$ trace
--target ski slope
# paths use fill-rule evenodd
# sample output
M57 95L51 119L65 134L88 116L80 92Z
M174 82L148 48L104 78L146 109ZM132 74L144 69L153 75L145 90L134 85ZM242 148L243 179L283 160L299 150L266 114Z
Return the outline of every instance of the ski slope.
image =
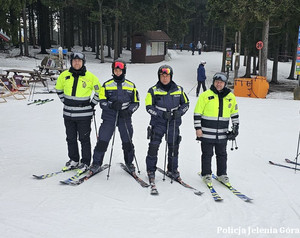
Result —
M255 200L251 203L244 202L219 183L214 182L215 188L224 201L218 203L214 201L208 189L197 174L200 170L200 145L195 139L195 132L193 126L193 113L197 98L194 89L188 94L190 101L190 110L184 115L181 129L182 141L180 146L179 167L183 180L205 194L197 197L193 192L176 183L170 183L170 179L162 180L163 175L157 172L156 179L159 196L150 196L150 188L143 188L119 167L119 163L124 161L119 134L116 135L109 180L106 170L77 187L60 185L59 181L72 176L74 172L68 172L43 180L35 180L31 175L59 171L68 159L62 113L62 104L56 94L36 94L33 99L55 99L41 106L27 105L28 101L9 98L7 103L0 104L0 189L0 229L2 238L54 238L58 237L69 238L101 237L114 238L124 237L163 238L197 238L252 237L257 238L276 237L300 237L300 231L300 173L292 170L272 166L268 164L268 160L283 163L285 158L295 159L300 121L300 102L292 100L293 96L291 92L269 94L266 99L259 99L238 97L240 120L240 133L237 139L238 149L231 151L231 143L228 144L228 175L233 186ZM174 81L180 85L188 92L196 85L196 70L201 59L206 61L207 86L211 85L211 79L214 73L220 70L222 55L217 52L204 52L200 55L170 50L168 59L164 62L153 64L127 64L127 78L135 83L140 95L140 107L133 116L134 140L137 158L141 172L140 177L146 181L145 160L148 144L146 132L150 117L146 111L144 101L147 91L157 80L157 68L164 63L171 65L174 70ZM93 53L87 53L87 69L99 77L101 84L111 77L111 63L100 64L94 58ZM34 69L40 60L22 58L6 58L0 54L1 69L15 68ZM284 81L289 72L290 63L279 63L279 80ZM164 152L164 142L160 146L158 166L163 168ZM92 121L91 145L96 145L95 127ZM101 110L97 105L96 122L99 129ZM109 163L110 145L103 162ZM128 61L131 53L124 51L123 58ZM215 159L213 159L213 169L215 172ZM243 67L239 75L243 75Z

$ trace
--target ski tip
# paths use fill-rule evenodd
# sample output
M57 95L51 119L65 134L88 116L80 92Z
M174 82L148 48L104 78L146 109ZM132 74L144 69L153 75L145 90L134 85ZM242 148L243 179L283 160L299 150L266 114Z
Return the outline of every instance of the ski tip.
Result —
M156 190L157 191L151 191L150 195L151 194L153 196L158 196L159 194L160 193Z
M274 162L270 161L269 162L270 164L274 164Z
M285 161L289 163L289 162L293 162L292 161L286 158Z
M222 199L218 199L214 201L218 202L222 202L224 200Z
M37 175L33 175L32 174L33 178L41 180L42 178L42 177Z
M71 182L61 181L60 180L60 184L65 185L69 185L70 183Z

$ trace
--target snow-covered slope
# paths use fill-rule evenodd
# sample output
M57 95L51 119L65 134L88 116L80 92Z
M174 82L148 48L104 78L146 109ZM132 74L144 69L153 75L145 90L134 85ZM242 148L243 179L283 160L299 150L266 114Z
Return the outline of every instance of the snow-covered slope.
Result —
M150 196L150 190L140 186L126 173L117 164L123 161L120 139L117 132L109 181L106 177L107 171L76 187L59 185L59 181L70 176L72 172L62 174L41 181L33 179L32 174L41 174L58 170L68 161L62 113L62 105L55 94L36 94L34 99L54 98L54 101L41 106L31 105L27 107L27 100L18 101L8 97L8 103L0 104L0 189L0 222L1 238L41 238L107 237L111 238L124 237L189 238L210 237L215 238L222 237L300 237L300 228L299 173L284 168L274 167L268 164L269 159L284 164L284 158L295 158L300 122L300 102L292 100L292 93L279 94L273 93L271 99L237 98L240 111L240 134L237 139L238 150L231 151L228 143L228 174L233 186L253 199L253 203L245 203L215 181L215 188L224 199L221 203L214 202L210 193L197 174L200 169L200 144L195 141L195 134L193 126L193 111L196 104L195 89L189 93L190 108L183 120L181 128L182 141L180 149L179 167L182 177L186 182L205 193L200 197L176 183L171 184L169 180L162 181L162 175L157 173L156 178L160 196ZM145 164L148 142L146 138L146 130L150 117L145 110L144 101L148 88L156 83L159 64L128 64L127 78L135 83L140 93L141 103L140 107L133 117L135 147L142 178L146 180ZM170 51L170 59L166 62L174 68L174 80L189 92L196 83L196 70L200 60L205 60L209 86L213 74L220 69L221 53L211 52L193 56L188 52L180 52ZM108 79L112 73L110 63L100 64L93 59L93 54L88 54L87 68L98 76L101 83ZM2 69L21 67L25 69L33 69L37 63L32 59L13 59L0 56ZM288 75L290 63L279 63L280 79ZM160 148L158 166L163 167L164 141ZM101 110L97 106L97 128L101 122L100 116ZM96 143L95 129L92 123L92 145ZM122 57L128 60L130 54L126 51ZM106 163L109 158L110 146L105 158Z

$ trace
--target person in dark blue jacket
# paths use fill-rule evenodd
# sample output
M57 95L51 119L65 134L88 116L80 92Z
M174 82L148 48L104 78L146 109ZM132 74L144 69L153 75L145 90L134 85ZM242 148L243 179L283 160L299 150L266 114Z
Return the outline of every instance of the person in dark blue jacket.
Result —
M122 142L122 147L124 154L124 158L126 166L132 172L136 171L134 165L132 164L134 156L134 146L132 142L133 130L131 116L139 108L139 96L135 84L125 78L126 70L126 64L121 61L116 61L112 63L112 68L113 78L105 82L101 88L99 93L100 105L102 109L102 123L99 129L99 136L94 151L93 158L93 162L90 168L90 174L95 173L99 170L103 162L104 155L108 147L109 142L116 128L118 128Z
M178 169L178 162L179 144L181 140L179 129L182 122L181 117L185 114L189 107L189 101L187 96L184 92L182 87L178 85L172 80L173 74L173 69L167 65L162 65L158 70L158 76L159 82L149 89L145 100L147 112L151 115L150 126L148 129L148 139L150 139L147 156L146 159L147 171L150 183L154 183L158 150L164 135L166 135L166 139L168 144L168 162L167 169L169 174L176 180L180 179Z
M200 90L201 85L202 85L203 91L203 92L207 90L206 85L205 87L205 83L206 77L204 65L207 63L205 61L201 61L198 67L197 72L197 81L198 83L196 91L196 96L198 97Z

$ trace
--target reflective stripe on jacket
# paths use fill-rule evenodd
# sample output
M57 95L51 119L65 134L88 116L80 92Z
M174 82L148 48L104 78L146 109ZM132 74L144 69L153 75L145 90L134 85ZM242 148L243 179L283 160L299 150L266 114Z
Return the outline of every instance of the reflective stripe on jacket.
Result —
M132 114L138 109L139 105L139 95L137 90L135 84L128 80L124 78L120 80L111 79L105 82L102 86L100 90L99 96L100 102L100 107L103 109L102 114L102 119L115 119L116 115L116 111L111 108L111 104L116 101L122 102L122 106L121 110L130 110Z
M164 89L159 86L159 83L149 89L145 100L146 108L147 112L151 115L151 119L150 124L153 125L156 123L166 124L166 120L163 117L163 112L167 111L171 112L175 110L179 110L181 112L181 116L185 114L189 107L189 101L187 96L184 92L182 87L171 81L171 86L169 91L165 91ZM179 125L181 124L181 118L178 118L176 124Z
M239 124L238 106L234 94L229 91L228 89L228 93L224 95L224 98L210 89L204 92L199 96L194 112L194 125L195 129L201 129L204 135L201 137L201 141L212 142L210 143L220 142L224 142L228 139L226 133L228 129L230 118L233 124Z
M97 77L90 72L86 71L84 76L78 76L78 78L74 78L72 74L68 69L58 76L57 82L55 88L58 95L60 99L64 104L63 114L65 118L71 118L77 120L81 120L91 118L93 115L93 108L99 101L99 91L101 86ZM91 98L93 91L94 93L92 100Z

